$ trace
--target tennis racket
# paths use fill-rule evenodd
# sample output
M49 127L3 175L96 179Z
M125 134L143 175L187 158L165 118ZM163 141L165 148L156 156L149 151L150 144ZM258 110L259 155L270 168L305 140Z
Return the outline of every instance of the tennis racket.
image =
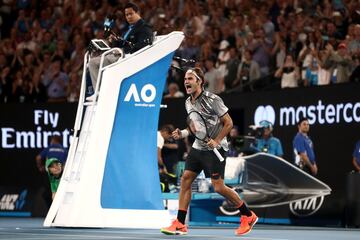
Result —
M199 112L195 111L191 111L188 115L186 121L189 129L193 136L197 139L204 142L208 142L210 138L208 131L208 130L205 119L203 117ZM224 161L224 159L220 153L219 152L217 148L213 148L213 150L216 155L220 161Z

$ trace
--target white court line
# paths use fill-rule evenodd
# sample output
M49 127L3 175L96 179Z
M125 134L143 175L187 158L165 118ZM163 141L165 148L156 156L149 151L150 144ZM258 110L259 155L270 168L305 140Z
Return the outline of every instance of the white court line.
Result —
M18 232L19 233L13 232L7 232L7 234L27 235L35 235L39 237L45 236L54 237L58 236L59 238L76 237L79 239L84 239L93 238L97 239L101 236L101 239L117 239L115 238L122 239L158 239L158 236L162 233L138 233L134 232L114 231L90 231L97 233L120 234L130 234L153 235L157 235L149 238L144 237L122 236L107 236L101 235L103 236L93 235L86 235L81 233L77 235L71 234L60 234L56 233L52 234L46 233L46 234ZM196 239L197 238L206 238L211 239L209 238L224 239L234 239L234 237L242 237L240 236L227 236L209 235L189 234L182 237L188 237ZM249 240L289 240L287 239L274 238L254 237L250 237L246 235L245 238ZM71 229L61 229L59 230L71 231ZM174 239L172 238L160 238L163 239ZM6 232L1 232L0 237L1 235ZM45 229L36 229L39 230L47 230ZM30 239L29 237L25 239ZM176 237L175 235L172 237ZM14 238L11 239L14 240ZM58 230L60 229L55 229ZM162 235L165 236L167 235Z
M74 239L87 239L91 238L98 239L147 239L158 239L158 237L154 238L135 237L129 236L107 236L89 235L81 234L77 235L71 234L46 234L32 233L28 233L22 232L24 233L8 232L1 232L0 235L9 235L7 234L14 235L24 235L28 236L31 235L38 236L35 238L18 238L22 240L35 239L40 240L38 239L45 238L43 239L61 238L68 239L68 237L72 237ZM172 240L172 238L161 238L167 240ZM11 236L11 240L13 240L18 239Z

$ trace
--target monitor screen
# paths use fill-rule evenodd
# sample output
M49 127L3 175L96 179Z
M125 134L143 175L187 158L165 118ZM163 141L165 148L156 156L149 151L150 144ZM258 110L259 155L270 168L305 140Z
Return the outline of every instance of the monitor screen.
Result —
M99 50L107 50L111 48L106 44L106 42L104 40L98 39L93 39L92 42Z

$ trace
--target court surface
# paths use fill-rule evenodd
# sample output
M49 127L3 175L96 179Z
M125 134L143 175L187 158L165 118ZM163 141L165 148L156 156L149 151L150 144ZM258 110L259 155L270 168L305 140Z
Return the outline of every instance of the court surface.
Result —
M234 228L224 227L212 227L210 228L190 227L188 236L171 236L162 234L157 230L133 229L97 228L46 228L42 226L43 218L0 218L0 240L18 240L22 239L29 240L63 240L72 239L76 240L93 239L129 239L133 240L148 239L179 239L183 240L188 239L217 239L221 240L236 239L261 240L283 240L288 239L315 240L319 240L323 239L328 240L360 239L360 229L332 228L299 227L291 226L265 225L257 224L251 233L245 236L240 237L234 236Z

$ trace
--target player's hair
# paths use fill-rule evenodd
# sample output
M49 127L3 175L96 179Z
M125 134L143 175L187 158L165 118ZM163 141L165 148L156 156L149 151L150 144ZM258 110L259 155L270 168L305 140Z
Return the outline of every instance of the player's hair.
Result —
M139 12L139 8L138 5L132 2L128 2L125 6L125 8L123 9L131 8L136 12L138 13Z
M193 74L196 78L196 79L201 80L201 87L203 87L205 82L203 70L202 72L201 68L197 67L193 68L188 69L188 72Z

